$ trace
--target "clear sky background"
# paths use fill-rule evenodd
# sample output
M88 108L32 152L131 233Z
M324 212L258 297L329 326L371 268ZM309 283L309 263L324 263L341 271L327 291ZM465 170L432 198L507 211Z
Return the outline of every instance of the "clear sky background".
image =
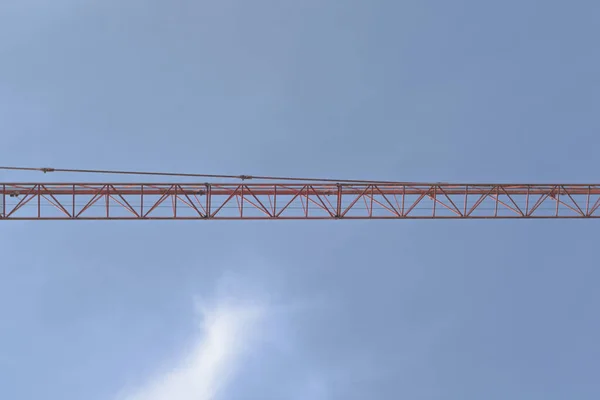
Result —
M8 222L0 224L0 398L15 400L288 400L386 399L511 400L600 399L598 226L596 221L520 221L136 222ZM295 175L367 179L454 181L598 182L600 56L598 50L600 4L596 1L423 1L288 0L158 1L4 0L0 6L0 165L159 170L207 173ZM82 176L3 173L0 181L82 180Z

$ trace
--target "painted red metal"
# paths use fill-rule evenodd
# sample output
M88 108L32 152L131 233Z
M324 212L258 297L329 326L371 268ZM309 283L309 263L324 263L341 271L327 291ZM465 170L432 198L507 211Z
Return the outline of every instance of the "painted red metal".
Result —
M267 220L372 219L433 219L584 218L600 218L600 184L414 184L379 184L279 183L217 183L194 184L184 183L0 183L0 220Z

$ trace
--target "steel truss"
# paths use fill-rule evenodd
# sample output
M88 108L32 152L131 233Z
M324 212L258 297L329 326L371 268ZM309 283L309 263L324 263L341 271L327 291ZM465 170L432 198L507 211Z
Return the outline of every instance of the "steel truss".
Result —
M0 220L241 220L393 219L575 218L600 218L600 185L566 184L541 185L537 184L420 184L416 185L400 184L244 183L235 184L137 183L0 183Z

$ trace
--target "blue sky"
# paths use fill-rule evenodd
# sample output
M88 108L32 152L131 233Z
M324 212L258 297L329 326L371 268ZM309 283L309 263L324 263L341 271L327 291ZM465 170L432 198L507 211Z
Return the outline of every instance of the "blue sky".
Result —
M2 223L0 274L0 397L10 399L57 399L162 400L167 392L170 400L279 399L597 399L600 395L597 309L599 304L595 221L434 221L212 222L130 222ZM143 1L7 0L0 5L0 164L42 167L136 169L233 174L298 175L383 180L597 182L598 116L600 5L592 1L280 1ZM0 181L81 180L82 176L2 173Z

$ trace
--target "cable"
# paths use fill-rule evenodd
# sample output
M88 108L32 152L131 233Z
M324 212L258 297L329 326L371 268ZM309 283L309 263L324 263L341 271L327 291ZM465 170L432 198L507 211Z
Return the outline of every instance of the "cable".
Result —
M269 176L232 175L216 174L179 173L169 172L128 171L114 170L75 169L49 168L15 167L13 166L0 166L0 170L23 171L34 171L46 173L51 172L81 173L94 174L108 174L131 175L161 176L180 177L208 178L221 179L262 180L294 181L317 182L369 184L420 185L416 182L403 182L391 181L369 180L336 179L318 178L279 177Z

